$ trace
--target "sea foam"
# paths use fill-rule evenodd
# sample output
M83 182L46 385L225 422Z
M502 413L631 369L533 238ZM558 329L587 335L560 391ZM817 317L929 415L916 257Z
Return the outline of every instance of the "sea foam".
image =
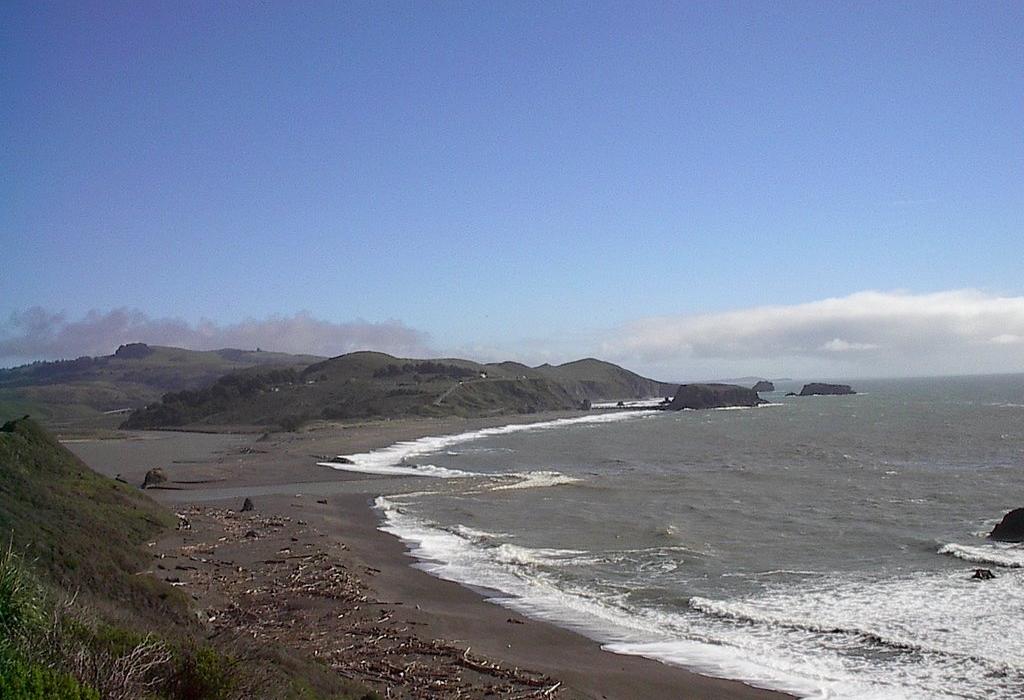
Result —
M436 466L410 463L417 456L441 452L452 446L485 438L523 432L556 429L579 425L598 424L627 420L650 415L644 411L622 411L614 413L598 414L531 423L513 424L450 435L425 437L416 440L399 442L388 447L364 453L343 455L348 462L328 461L317 462L318 465L344 471L391 476L422 476L440 478L462 478L494 475Z

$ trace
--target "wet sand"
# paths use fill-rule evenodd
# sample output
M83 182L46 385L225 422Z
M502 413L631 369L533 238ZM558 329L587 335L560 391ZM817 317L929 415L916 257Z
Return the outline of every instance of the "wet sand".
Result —
M323 657L345 647L359 652L336 657L339 672L404 697L453 697L455 686L423 687L423 680L403 679L388 669L400 662L422 670L426 658L436 659L435 683L451 675L451 648L471 651L466 658L494 662L500 671L465 670L477 662L457 662L465 688L459 697L480 697L492 692L503 697L624 698L781 698L789 696L731 681L706 677L652 660L605 652L597 643L575 632L527 618L486 601L485 593L435 578L417 569L401 541L377 529L379 521L371 506L374 497L422 482L420 477L390 478L334 471L315 466L316 459L384 447L399 441L468 431L517 421L530 422L580 414L537 415L476 420L454 419L413 419L340 426L322 425L304 433L246 434L199 434L176 432L125 433L123 439L68 441L67 446L100 472L139 484L149 468L161 466L170 478L167 487L146 492L169 507L204 521L205 529L172 533L156 546L165 556L179 557L183 547L198 546L201 530L214 546L224 536L216 528L231 526L222 513L239 509L245 496L254 501L253 516L300 524L318 537L301 536L285 528L270 528L247 544L246 575L269 579L280 553L305 537L303 556L323 556L356 575L366 597L391 604L389 620L397 624L367 638L357 636L367 623L365 616L345 614L338 601L313 603L285 590L273 598L283 628L294 627L298 610L327 608L314 625L330 625L330 635L314 635L316 643L284 637L282 641ZM231 578L193 561L153 571L158 575L172 576L204 606L226 605L233 596ZM390 636L413 634L417 643L392 641L402 649L434 643L450 651L426 656L394 657L394 649L378 649ZM540 684L519 686L501 674L513 673L524 668ZM375 671L352 666L359 654L375 658ZM351 637L357 641L342 644L333 637Z

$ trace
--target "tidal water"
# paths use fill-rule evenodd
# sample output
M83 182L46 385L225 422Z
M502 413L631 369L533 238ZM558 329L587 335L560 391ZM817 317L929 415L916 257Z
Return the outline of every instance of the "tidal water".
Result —
M405 539L427 572L483 589L496 603L582 631L618 653L641 655L811 698L1024 698L1024 546L990 543L984 536L1008 509L1024 506L1024 375L982 377L853 382L858 396L786 398L783 393L799 386L780 384L767 405L754 409L670 412L594 412L580 419L429 438L362 455L339 467L377 473L422 474L420 490L379 498L383 528ZM995 580L971 580L974 567L990 568Z

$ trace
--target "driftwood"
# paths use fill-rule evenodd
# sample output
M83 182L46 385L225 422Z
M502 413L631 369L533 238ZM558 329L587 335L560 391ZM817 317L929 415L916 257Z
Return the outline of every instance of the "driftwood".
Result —
M196 591L215 591L221 604L204 609L212 636L255 639L268 644L286 646L322 659L336 674L374 686L383 697L420 699L489 697L520 700L554 698L560 695L561 683L546 676L497 663L452 642L424 637L414 629L423 622L401 619L401 603L377 600L361 576L373 576L380 571L367 566L352 567L362 573L357 575L337 556L345 547L319 536L301 520L194 507L184 514L194 525L188 535L193 538L198 530L211 531L206 540L181 546L177 556L190 563L175 570L186 586ZM237 559L252 562L247 568L215 554L220 548L260 546L260 540L277 536L286 544L279 546L277 558ZM259 539L244 537L249 531L261 532Z

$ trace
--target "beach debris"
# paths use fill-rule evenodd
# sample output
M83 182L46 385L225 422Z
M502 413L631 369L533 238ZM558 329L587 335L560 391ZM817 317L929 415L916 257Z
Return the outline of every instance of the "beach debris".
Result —
M246 497L243 502L243 504L241 508L241 512L248 512L254 510L254 504L250 497Z
M385 697L420 699L446 698L461 699L490 697L511 700L560 697L562 684L548 676L499 664L457 643L425 636L423 621L407 618L414 606L378 598L368 583L377 570L349 557L346 546L332 538L316 540L316 546L293 554L289 543L301 537L304 542L323 534L303 521L194 506L181 514L193 522L189 543L178 546L176 555L183 563L173 569L188 590L204 594L198 604L211 634L253 639L270 645L286 647L319 659L340 676L366 683ZM261 541L247 544L246 536L258 529Z
M349 458L342 455L337 455L330 461L334 463L340 464L353 465L356 463Z
M327 499L317 499L316 503L326 505L327 503Z
M973 574L971 577L972 580L991 580L996 578L995 574L991 570L983 568L977 568L973 570Z
M146 489L151 488L169 481L163 469L159 467L155 467L146 472L141 488Z
M115 475L115 480L119 482L127 484L130 483L122 476L123 475L119 473Z
M512 624L524 624L524 622L510 617L510 618L507 619L507 623Z

